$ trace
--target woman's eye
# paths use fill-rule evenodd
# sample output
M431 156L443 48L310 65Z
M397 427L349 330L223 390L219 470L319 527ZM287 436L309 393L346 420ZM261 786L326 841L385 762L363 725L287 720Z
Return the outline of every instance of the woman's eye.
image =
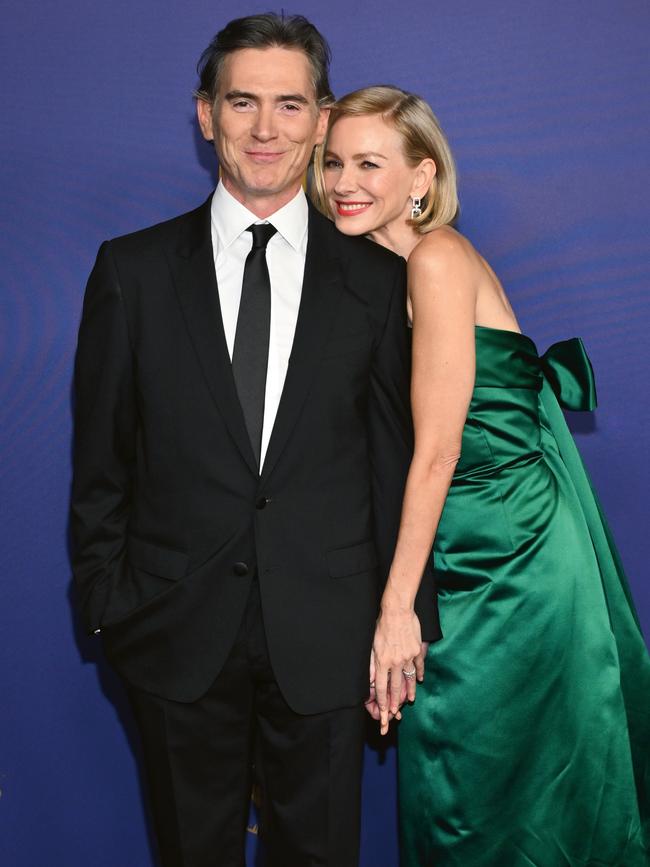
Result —
M324 167L327 169L341 168L342 164L338 160L330 159L325 160Z
M379 168L379 166L371 161L367 160L364 160L361 164L362 168L369 168L373 169L375 168Z

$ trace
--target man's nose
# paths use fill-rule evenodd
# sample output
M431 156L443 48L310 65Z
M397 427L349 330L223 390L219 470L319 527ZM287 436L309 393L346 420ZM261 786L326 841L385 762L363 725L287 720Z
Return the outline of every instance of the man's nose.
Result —
M277 136L277 132L275 107L271 105L261 105L256 115L254 124L251 131L252 135L257 139L261 141L267 141L271 140Z

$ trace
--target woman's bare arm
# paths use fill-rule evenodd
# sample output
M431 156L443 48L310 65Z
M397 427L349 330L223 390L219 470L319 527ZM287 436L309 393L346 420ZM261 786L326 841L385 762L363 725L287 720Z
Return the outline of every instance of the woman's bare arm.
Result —
M412 253L408 263L410 300L413 324L413 365L411 390L415 445L405 490L398 541L382 601L373 647L374 679L382 733L387 732L389 715L398 712L402 683L401 670L415 661L418 678L423 676L420 629L413 607L420 580L427 561L460 451L462 434L474 385L475 367L475 316L477 287L481 271L478 258L467 241L452 230L444 228L426 237ZM407 680L409 700L415 697L415 680ZM389 669L392 674L388 685Z

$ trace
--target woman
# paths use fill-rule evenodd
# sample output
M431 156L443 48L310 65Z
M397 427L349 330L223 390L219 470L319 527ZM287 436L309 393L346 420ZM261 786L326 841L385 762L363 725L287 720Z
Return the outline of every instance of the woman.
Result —
M596 403L591 369L579 339L557 344L540 358L532 341L522 334L499 279L469 241L451 227L458 209L453 158L435 117L422 99L392 87L372 87L350 94L335 104L315 168L318 202L346 235L366 234L408 260L408 313L413 326L412 402L416 444L404 496L400 533L381 608L371 666L383 732L398 711L400 690L414 696L413 670L422 675L418 621L412 604L432 542L444 639L426 651L426 675L400 725L400 804L403 867L548 867L598 865L637 867L648 864L650 777L650 663L622 570L559 405L590 410Z

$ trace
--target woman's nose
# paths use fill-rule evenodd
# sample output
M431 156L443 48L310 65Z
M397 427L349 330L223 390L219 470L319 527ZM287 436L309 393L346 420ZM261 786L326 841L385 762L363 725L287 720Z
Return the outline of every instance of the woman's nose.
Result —
M342 195L351 193L358 189L358 184L356 178L356 173L353 167L344 167L338 174L334 188L333 188L336 193Z

